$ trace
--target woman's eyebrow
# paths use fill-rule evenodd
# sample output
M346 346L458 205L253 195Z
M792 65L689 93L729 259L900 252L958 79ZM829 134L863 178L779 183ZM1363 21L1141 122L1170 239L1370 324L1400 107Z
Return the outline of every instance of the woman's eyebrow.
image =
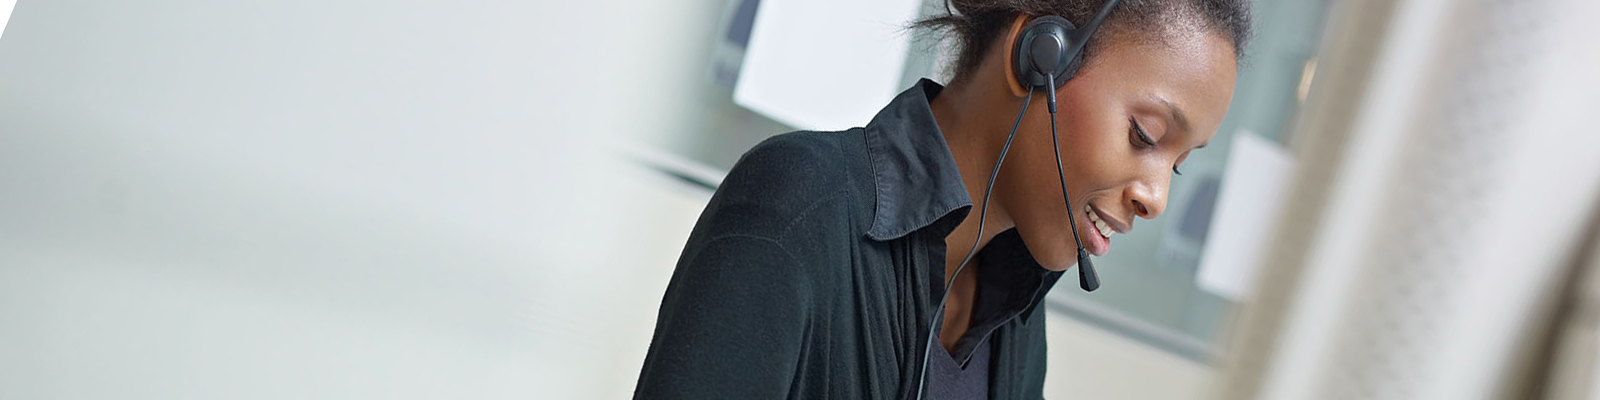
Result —
M1165 105L1169 114L1177 124L1180 130L1187 131L1190 129L1186 116L1181 110L1165 99L1159 99L1161 103Z

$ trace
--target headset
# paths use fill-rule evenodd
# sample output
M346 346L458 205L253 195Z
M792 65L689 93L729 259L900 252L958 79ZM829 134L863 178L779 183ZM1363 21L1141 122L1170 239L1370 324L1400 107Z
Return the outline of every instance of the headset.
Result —
M1052 141L1064 202L1069 213L1069 222L1077 250L1080 289L1091 292L1099 288L1100 283L1088 253L1082 245L1076 225L1076 210L1072 207L1067 190L1059 149L1056 121L1057 104L1055 92L1073 77L1083 62L1082 52L1089 39L1119 2L1119 0L1108 0L1081 29L1065 18L1053 15L1042 16L1034 19L1024 27L1013 47L1012 71L1020 84L1028 87L1028 95L1003 146L999 157L991 172L982 201L977 237L971 248L945 283L945 289L928 325L929 330L923 352L921 373L919 375L916 399L922 400L925 388L928 363L937 323L942 320L944 307L954 280L973 258L981 241L990 198L996 178L1036 90L1045 92L1050 117Z

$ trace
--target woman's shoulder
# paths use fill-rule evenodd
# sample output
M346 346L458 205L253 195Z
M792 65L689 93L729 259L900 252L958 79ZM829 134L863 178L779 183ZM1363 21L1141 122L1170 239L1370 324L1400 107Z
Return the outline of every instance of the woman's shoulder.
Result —
M848 213L829 212L824 215L814 215L818 209L830 203L837 207L851 207L861 179L871 180L871 170L865 166L861 129L831 132L800 131L778 135L763 141L744 154L727 175L706 211L709 217L715 214L738 219L741 233L777 238L781 231L800 219L821 217L848 218Z
M828 166L838 167L847 162L843 147L847 144L840 140L850 135L851 131L829 132L797 131L774 136L761 142L742 155L726 179L737 182L742 179L761 179L775 177L798 179L795 183L824 185L846 177L840 174L841 169Z

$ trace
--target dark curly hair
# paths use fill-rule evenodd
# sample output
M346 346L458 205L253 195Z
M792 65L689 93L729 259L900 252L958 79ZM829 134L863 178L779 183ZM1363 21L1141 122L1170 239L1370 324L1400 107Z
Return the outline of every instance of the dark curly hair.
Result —
M1146 43L1162 41L1166 35L1176 33L1180 30L1198 30L1216 34L1231 41L1236 59L1242 59L1245 45L1251 34L1250 0L1121 0L1084 50L1086 61L1109 37ZM955 77L959 80L977 68L984 54L997 37L1008 30L1011 22L1020 14L1036 16L1056 14L1082 26L1107 0L946 0L946 13L918 21L913 26L955 34L959 51Z

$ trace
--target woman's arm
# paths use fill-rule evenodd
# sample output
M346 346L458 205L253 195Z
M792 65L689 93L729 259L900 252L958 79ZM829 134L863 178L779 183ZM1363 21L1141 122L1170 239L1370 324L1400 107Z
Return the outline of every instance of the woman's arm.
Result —
M800 353L808 314L806 281L800 277L800 266L781 245L767 238L745 235L733 235L713 239L680 261L662 303L654 336L636 387L634 398L647 399L784 398L789 395Z

